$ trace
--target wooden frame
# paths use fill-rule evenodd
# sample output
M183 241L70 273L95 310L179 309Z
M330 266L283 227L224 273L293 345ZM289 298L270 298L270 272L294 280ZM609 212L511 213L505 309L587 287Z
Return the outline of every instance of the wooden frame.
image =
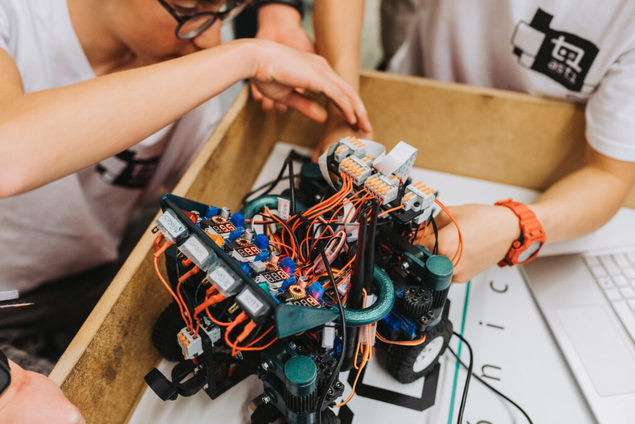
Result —
M367 71L361 79L361 91L376 131L374 138L390 147L402 139L420 148L416 166L542 190L581 164L585 147L583 108L572 104L499 90L479 88ZM154 236L147 230L51 374L53 381L60 385L67 397L80 408L88 423L121 423L127 421L145 387L143 377L160 359L150 341L151 330L158 315L168 302L168 296L156 281L150 253ZM321 126L291 111L283 115L263 113L258 105L248 99L248 90L244 89L173 192L203 202L238 207L240 199L251 187L275 142L279 140L305 146L315 145L320 133ZM629 207L635 207L635 191L628 198Z

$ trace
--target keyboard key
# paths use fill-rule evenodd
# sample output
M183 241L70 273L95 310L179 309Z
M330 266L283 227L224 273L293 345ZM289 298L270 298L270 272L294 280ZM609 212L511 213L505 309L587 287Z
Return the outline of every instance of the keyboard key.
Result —
M635 298L635 290L634 290L629 286L624 287L620 288L620 291L624 297L628 299Z
M629 259L631 263L631 264L635 266L635 251L631 252L626 252L625 254Z
M625 276L630 279L635 279L635 269L631 268L624 268L622 271Z
M605 293L607 297L610 301L616 301L621 300L622 297L620 293L617 288L613 288L611 289L605 290Z
M599 255L598 258L603 265L606 266L608 265L606 264L614 264L614 261L610 254L605 254L603 255Z
M598 278L597 281L600 287L605 290L614 287L614 285L611 279L607 277L600 277L602 278Z
M617 275L621 274L621 271L619 267L613 262L611 263L604 264L607 272L611 275Z
M613 281L616 285L621 287L628 286L628 280L622 275L617 275L612 277Z
M625 301L613 302L613 306L615 311L633 340L635 341L635 316L633 312L629 307Z
M588 256L584 258L587 265L588 266L590 267L595 266L601 264L596 256Z
M597 278L599 278L607 276L606 270L605 270L603 266L599 265L595 265L597 266L592 266L590 269L591 273Z
M617 264L619 267L624 268L629 266L630 264L628 260L625 255L621 253L617 253L612 255L614 260Z
M627 301L630 307L634 312L635 310L635 299L630 299Z

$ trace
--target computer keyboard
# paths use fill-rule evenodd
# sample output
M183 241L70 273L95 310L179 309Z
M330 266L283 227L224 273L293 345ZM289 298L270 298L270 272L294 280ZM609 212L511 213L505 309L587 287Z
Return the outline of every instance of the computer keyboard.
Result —
M630 336L633 342L635 342L635 251L629 252L599 255L589 255L584 257L585 263L596 282L605 295Z

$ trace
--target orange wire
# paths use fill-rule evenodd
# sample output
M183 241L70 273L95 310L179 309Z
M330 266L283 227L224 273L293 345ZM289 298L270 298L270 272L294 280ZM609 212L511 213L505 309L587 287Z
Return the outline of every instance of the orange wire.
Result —
M376 332L376 337L381 341L388 344L398 345L405 346L416 346L421 344L425 342L426 341L426 337L424 334L421 338L409 341L393 341L386 339L379 334L379 332Z
M391 212L404 208L405 207L403 204L398 206L387 210L377 215L378 218L383 216Z
M461 259L463 250L463 243L462 234L459 226L456 220L447 207L435 197L435 201L448 216L452 221L457 229L459 241L456 252L452 259L455 267L458 265Z
M215 319L211 314L208 308L205 308L205 311L210 320L217 325L225 327L231 325L231 322L222 322Z
M372 325L368 325L364 328L367 332L367 343L363 346L365 346L361 364L357 367L357 352L356 352L354 364L356 369L358 370L352 388L351 392L346 399L342 402L333 407L340 407L345 405L351 400L354 395L356 390L356 386L362 370L373 356L373 347L371 341L371 337L372 335L370 329ZM366 292L363 288L363 300L362 307L365 307L366 301ZM362 342L358 342L358 350L360 343Z
M183 310L183 307L178 298L170 286L164 278L159 269L158 262L158 256L154 256L154 267L158 277L168 291L172 296L176 302L178 306L183 320L187 327L188 323Z

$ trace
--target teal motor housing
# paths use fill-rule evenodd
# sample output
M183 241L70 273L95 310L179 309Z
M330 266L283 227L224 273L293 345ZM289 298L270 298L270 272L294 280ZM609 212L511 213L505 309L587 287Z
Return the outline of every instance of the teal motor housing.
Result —
M317 422L316 412L318 392L318 367L311 357L297 353L294 344L291 343L274 355L270 355L266 362L267 364L265 374L261 376L266 394L272 403L284 416L286 422L292 424L313 424Z

